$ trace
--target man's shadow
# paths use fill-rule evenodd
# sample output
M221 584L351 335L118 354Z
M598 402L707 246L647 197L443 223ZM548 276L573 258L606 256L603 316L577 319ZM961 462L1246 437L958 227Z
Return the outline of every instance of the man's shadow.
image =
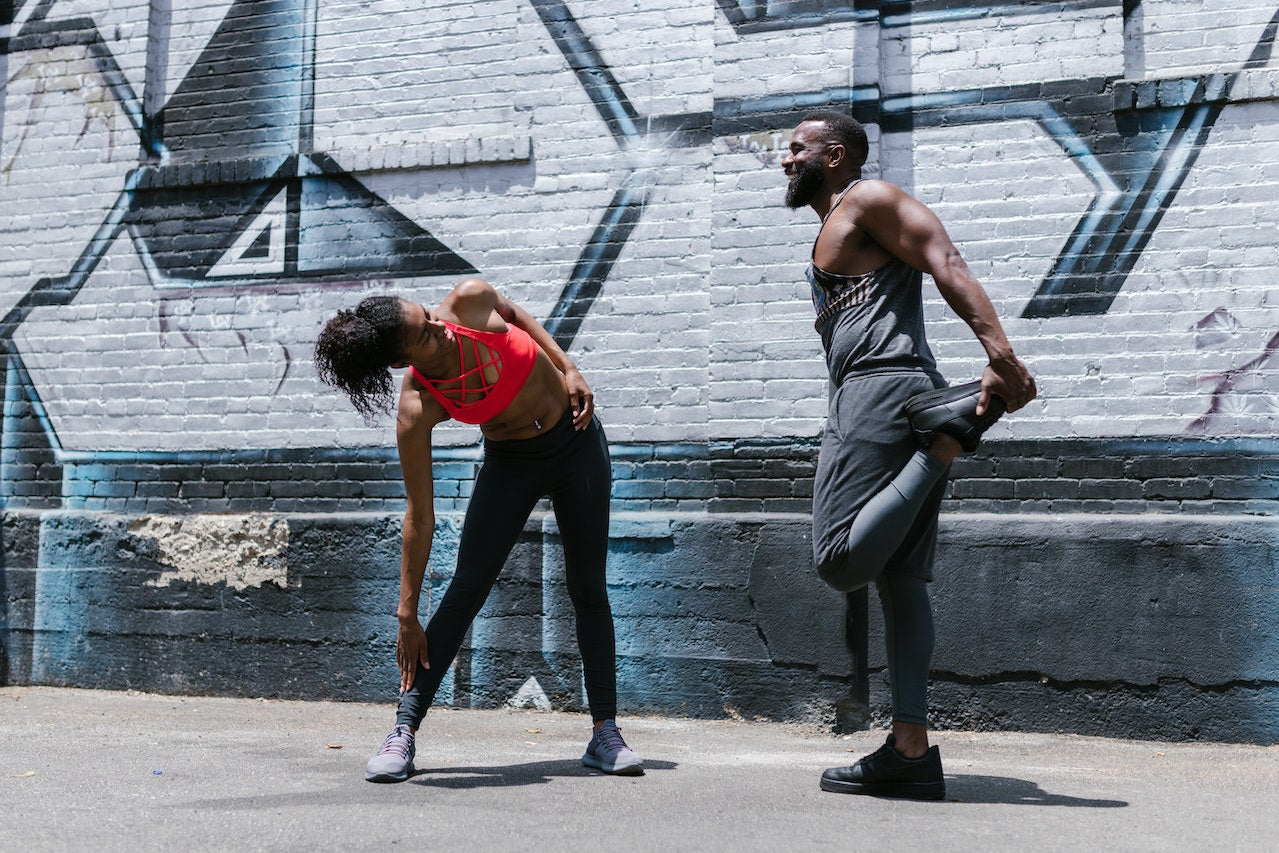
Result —
M947 774L946 780L947 792L946 800L951 802L1097 808L1121 808L1129 806L1127 801L1107 799L1092 799L1049 793L1043 790L1034 782L1017 778L966 774L962 775Z
M408 781L417 785L440 788L461 789L531 785L547 783L554 778L568 778L606 775L599 771L583 766L578 759L559 759L501 766L440 766L416 769ZM644 763L644 772L671 770L678 766L677 762L646 759Z

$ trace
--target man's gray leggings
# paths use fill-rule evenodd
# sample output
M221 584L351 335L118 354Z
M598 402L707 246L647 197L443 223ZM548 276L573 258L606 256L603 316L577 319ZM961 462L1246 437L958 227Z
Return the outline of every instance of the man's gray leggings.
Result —
M865 503L853 519L843 546L818 556L817 570L824 581L837 590L851 592L877 579L889 561L904 543L937 485L946 474L949 467L925 450L918 450L909 459L901 471Z
M928 452L919 449L911 456L902 470L860 508L849 527L846 541L816 559L819 577L837 590L851 592L875 581L884 615L887 659L892 691L893 719L905 722L927 725L927 675L935 638L926 580L920 577L884 568L926 520L930 534L934 532L937 491L949 468ZM925 536L929 541L913 543L915 548L933 548L932 536ZM920 517L927 506L927 518Z

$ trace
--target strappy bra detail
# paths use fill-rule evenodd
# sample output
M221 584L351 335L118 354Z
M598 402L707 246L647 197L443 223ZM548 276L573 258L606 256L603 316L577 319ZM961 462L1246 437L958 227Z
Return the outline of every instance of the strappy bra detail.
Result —
M483 424L500 414L516 397L532 371L539 350L529 333L509 323L505 332L492 332L472 329L445 321L445 326L453 333L458 345L459 364L464 368L458 376L446 379L430 379L410 365L413 376L445 409L449 416L463 423ZM471 367L467 369L466 341L470 344ZM490 369L498 374L491 383L487 377ZM487 358L481 351L481 343L487 350Z

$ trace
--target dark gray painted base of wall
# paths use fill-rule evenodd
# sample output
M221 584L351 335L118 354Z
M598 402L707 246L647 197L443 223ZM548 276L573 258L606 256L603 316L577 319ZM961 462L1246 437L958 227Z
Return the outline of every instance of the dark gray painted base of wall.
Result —
M938 638L931 692L933 726L944 728L1037 730L1142 738L1274 742L1279 738L1279 582L1275 551L1279 524L1268 517L993 515L944 515L934 600ZM395 514L289 515L287 548L278 557L281 581L238 590L225 583L159 579L174 568L152 539L137 534L137 517L92 511L5 512L0 579L0 681L199 694L387 700L389 717L397 677L394 662L399 516ZM618 635L620 700L623 710L709 717L732 715L829 723L849 719L851 659L844 640L844 597L824 587L811 568L808 519L801 515L622 513L613 519L609 577ZM532 519L437 701L471 707L494 707L509 700L532 677L558 707L582 707L580 677L553 518ZM882 724L888 715L880 623L871 594L871 715ZM440 516L432 561L437 599L450 575L460 516Z

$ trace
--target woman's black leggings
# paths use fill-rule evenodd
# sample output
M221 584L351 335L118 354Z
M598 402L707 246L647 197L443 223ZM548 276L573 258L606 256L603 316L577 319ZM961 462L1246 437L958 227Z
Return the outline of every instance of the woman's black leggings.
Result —
M575 610L577 639L582 659L586 693L593 721L616 717L615 636L605 577L611 485L611 467L604 430L596 418L586 430L574 431L569 412L548 432L526 440L484 441L485 457L478 473L461 534L455 575L425 628L431 668L419 668L412 686L401 695L397 721L417 728L426 713L471 624L479 612L536 503L544 496L550 496L564 547L567 589Z

